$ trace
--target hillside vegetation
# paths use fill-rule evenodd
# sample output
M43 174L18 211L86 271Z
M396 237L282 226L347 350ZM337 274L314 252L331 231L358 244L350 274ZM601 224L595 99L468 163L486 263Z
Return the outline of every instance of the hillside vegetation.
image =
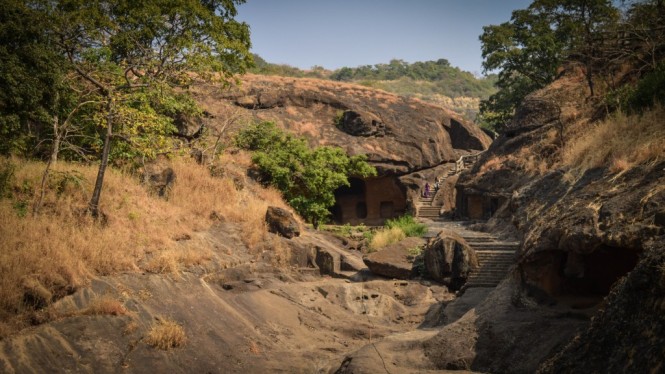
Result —
M604 106L605 115L619 108L625 110L638 111L653 104L654 99L662 100L665 83L663 64L665 37L662 25L665 19L665 3L657 0L629 2L593 1L563 1L535 0L525 9L513 10L511 20L502 24L485 26L480 39L482 44L483 66L486 71L499 70L496 93L481 103L481 122L502 131L516 115L515 110L529 94L550 84L560 76L562 66L566 63L575 62L582 66L587 92L584 100L593 106Z
M486 99L497 90L493 87L497 77L493 75L482 78L477 78L472 74L450 65L449 61L445 59L431 61L408 63L402 60L394 59L387 64L366 65L353 68L345 67L331 71L316 65L309 70L303 70L287 65L269 63L257 55L253 55L256 65L251 71L256 74L286 76L291 77L306 77L356 83L369 87L381 89L408 97L416 97L445 107L465 116L467 119L474 120L481 99Z
M40 310L65 295L73 292L95 276L140 271L178 276L179 272L190 267L213 268L223 265L225 260L215 258L208 248L205 234L211 225L221 219L237 227L243 233L242 241L257 257L265 247L275 252L279 245L273 242L265 227L265 212L269 205L288 208L277 190L260 186L247 180L243 173L250 165L250 156L242 152L235 155L225 155L220 163L225 165L225 177L212 177L209 167L198 165L191 159L175 159L172 164L177 177L167 200L151 192L133 176L115 169L110 170L105 184L104 219L98 222L85 214L87 200L94 184L96 167L60 161L48 180L42 210L38 215L30 212L38 197L37 191L45 164L40 162L0 158L0 215L2 223L0 230L0 309L0 337L35 321L44 321L58 316L43 315Z

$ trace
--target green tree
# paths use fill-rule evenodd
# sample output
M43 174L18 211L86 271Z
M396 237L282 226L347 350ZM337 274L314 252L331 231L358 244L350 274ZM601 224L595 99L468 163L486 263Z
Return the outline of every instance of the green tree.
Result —
M68 0L54 1L40 0L37 6L49 21L49 33L55 34L59 52L65 56L80 79L95 87L104 104L104 109L97 117L105 130L100 166L89 208L93 217L98 215L101 191L118 120L126 120L130 123L141 122L143 133L150 133L154 124L157 133L163 133L165 122L154 120L144 107L131 111L136 102L137 90L149 95L148 91L189 84L195 73L198 78L228 80L234 73L243 73L252 62L249 52L249 30L246 24L235 21L236 6L244 0L199 1L195 0L147 1L118 0L106 1Z
M63 83L67 70L66 60L51 47L52 38L44 31L48 26L47 19L39 12L19 0L7 0L0 8L0 138L0 152L4 154L18 152L25 154L31 153L39 142L43 140L43 133L47 132L55 116L66 116L66 112L71 109L71 93Z
M543 87L553 81L557 69L565 59L577 59L584 63L587 68L587 80L593 96L593 81L594 61L599 59L601 46L605 43L602 37L603 31L614 26L618 18L618 11L609 0L536 0L526 9L513 11L511 21L496 25L484 26L480 40L482 45L483 67L485 72L499 70L496 86L500 90L481 104L481 116L486 121L498 121L497 126L502 127L512 116L516 107L527 94Z
M348 156L341 148L324 146L311 149L304 138L295 137L280 130L272 122L263 122L251 126L236 135L236 145L254 152L253 162L261 173L264 182L277 188L283 193L286 200L300 215L317 227L324 222L330 214L329 210L335 203L334 191L343 186L349 186L348 176L368 177L376 175L376 170L367 163L364 156Z

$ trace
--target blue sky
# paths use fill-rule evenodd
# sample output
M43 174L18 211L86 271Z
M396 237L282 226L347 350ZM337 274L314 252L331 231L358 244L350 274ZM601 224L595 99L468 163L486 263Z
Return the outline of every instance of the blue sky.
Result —
M239 6L237 19L248 23L251 29L252 51L270 62L287 64L305 69L318 65L329 69L386 63L395 58L411 62L446 58L455 66L476 73L482 73L480 44L478 40L483 26L509 21L512 10L526 8L532 0L249 0Z

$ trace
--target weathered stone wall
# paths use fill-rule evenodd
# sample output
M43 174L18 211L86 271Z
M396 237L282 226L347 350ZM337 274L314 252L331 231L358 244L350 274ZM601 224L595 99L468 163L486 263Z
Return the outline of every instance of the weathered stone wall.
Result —
M363 190L352 193L336 195L337 206L334 210L335 219L341 223L376 225L382 225L386 219L397 217L404 214L406 210L406 193L403 188L399 184L397 178L391 177L380 177L364 180Z

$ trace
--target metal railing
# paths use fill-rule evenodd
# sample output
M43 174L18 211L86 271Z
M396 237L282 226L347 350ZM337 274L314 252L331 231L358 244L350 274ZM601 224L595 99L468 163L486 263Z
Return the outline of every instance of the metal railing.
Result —
M458 174L462 172L466 167L465 168L466 163L474 163L478 160L480 156L484 151L478 153L470 155L464 155L459 158L456 162L455 169L455 174Z

